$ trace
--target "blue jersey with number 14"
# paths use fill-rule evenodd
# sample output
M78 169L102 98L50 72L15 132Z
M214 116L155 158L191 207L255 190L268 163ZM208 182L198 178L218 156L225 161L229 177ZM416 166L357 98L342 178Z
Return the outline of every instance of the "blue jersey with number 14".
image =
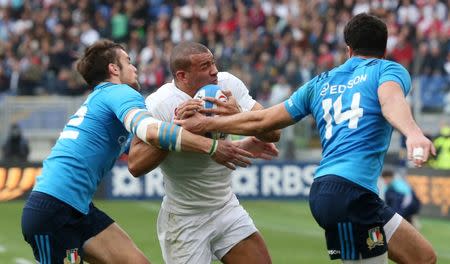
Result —
M322 146L322 160L315 174L315 178L329 174L333 174L343 177L378 194L377 181L382 169L385 154L389 146L392 132L392 127L385 119L382 114L377 92L379 86L384 82L393 81L399 84L405 95L409 92L411 85L411 80L408 72L400 64L390 61L379 59L365 59L353 56L340 66L319 75L301 87L284 103L287 110L296 122L309 114L313 115L318 127Z
M144 98L136 91L126 84L101 83L95 89L76 113L70 119L53 148L49 157L44 161L42 175L37 177L37 182L33 190L49 194L65 202L84 214L88 213L89 205L100 181L113 166L117 158L124 149L129 135L123 124L124 119L129 110L134 108L145 109Z

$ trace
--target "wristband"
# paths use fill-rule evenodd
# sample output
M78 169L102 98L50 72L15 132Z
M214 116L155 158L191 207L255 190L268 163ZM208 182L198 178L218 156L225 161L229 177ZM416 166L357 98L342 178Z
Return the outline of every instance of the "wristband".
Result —
M217 150L218 146L218 142L217 139L213 139L213 141L212 145L208 154L210 155L208 156L213 156Z

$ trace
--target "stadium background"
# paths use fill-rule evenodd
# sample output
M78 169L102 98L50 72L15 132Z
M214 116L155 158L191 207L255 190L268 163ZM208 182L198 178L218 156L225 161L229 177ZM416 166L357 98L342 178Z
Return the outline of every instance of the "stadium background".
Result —
M7 140L10 124L18 123L29 142L30 152L27 163L10 162L5 156L0 166L0 218L0 263L32 263L31 252L21 237L20 228L21 197L33 183L34 177L39 174L40 162L45 158L67 120L79 107L89 90L74 70L73 63L86 46L101 38L108 38L124 44L137 68L144 95L149 94L171 78L168 66L170 51L177 42L184 40L198 41L209 47L216 57L219 70L228 71L242 79L249 89L252 96L265 106L273 105L287 98L291 92L315 75L345 61L345 45L342 35L343 26L354 14L370 11L383 18L389 29L388 58L403 64L409 71L413 79L413 89L409 98L416 119L430 137L438 135L440 128L450 124L450 24L449 1L428 0L408 1L386 0L319 0L305 1L283 0L255 0L229 1L221 0L181 1L141 0L130 1L86 0L0 0L0 144ZM324 241L321 231L314 222L304 199L308 193L315 165L320 158L320 144L311 118L283 131L282 141L278 145L281 151L280 158L272 163L259 163L248 169L238 171L234 178L233 188L242 198L251 200L243 202L266 239L275 263L327 263ZM155 232L155 224L162 188L159 173L155 172L136 180L128 174L125 165L121 162L104 182L97 196L98 205L107 211L125 228L154 263L162 263ZM422 231L432 242L438 253L438 263L450 263L450 229L448 208L450 204L450 172L426 168L413 171L403 159L402 139L398 133L394 133L387 161L390 166L408 177L425 205L421 219Z

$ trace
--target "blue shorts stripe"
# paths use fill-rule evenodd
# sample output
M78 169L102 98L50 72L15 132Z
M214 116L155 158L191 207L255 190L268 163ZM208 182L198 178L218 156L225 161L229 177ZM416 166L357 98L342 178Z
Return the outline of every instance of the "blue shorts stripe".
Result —
M43 255L44 261L42 262L46 264L48 263L47 258L45 246L44 237L43 235L40 235L40 244L42 248Z
M338 223L338 229L340 242L341 248L341 259L345 259L345 256L344 251L345 253L344 246L344 239L342 227L341 223Z
M45 237L46 246L48 261L49 259L48 263L51 264L51 260L50 247L49 237L47 234Z
M36 245L38 249L39 255L39 262L42 264L44 264L44 260L42 248L40 244L39 236L38 235L34 235L34 240L35 238Z
M352 224L350 221L348 224L349 233L351 248L351 259L355 260L356 258L355 245L354 240L354 236Z
M343 223L343 229L345 245L345 252L346 254L345 259L350 259L350 249L349 236L347 227L347 223Z

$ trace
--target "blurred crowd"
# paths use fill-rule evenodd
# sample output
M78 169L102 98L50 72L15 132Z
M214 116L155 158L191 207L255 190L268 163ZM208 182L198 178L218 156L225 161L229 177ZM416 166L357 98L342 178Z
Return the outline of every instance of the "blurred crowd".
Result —
M429 0L255 0L187 0L183 1L143 0L116 1L112 0L0 0L0 93L23 95L49 94L78 95L86 93L89 89L74 69L74 62L83 49L100 38L107 38L124 44L139 72L139 80L145 93L149 93L172 78L168 66L168 58L173 46L182 41L198 41L209 47L216 57L219 70L231 72L242 79L249 88L252 95L266 106L281 102L294 90L316 74L342 63L346 58L346 48L342 33L344 25L352 16L362 12L371 12L383 18L388 25L389 35L387 51L388 58L403 64L410 72L420 88L423 108L430 111L450 111L450 22L449 1Z

